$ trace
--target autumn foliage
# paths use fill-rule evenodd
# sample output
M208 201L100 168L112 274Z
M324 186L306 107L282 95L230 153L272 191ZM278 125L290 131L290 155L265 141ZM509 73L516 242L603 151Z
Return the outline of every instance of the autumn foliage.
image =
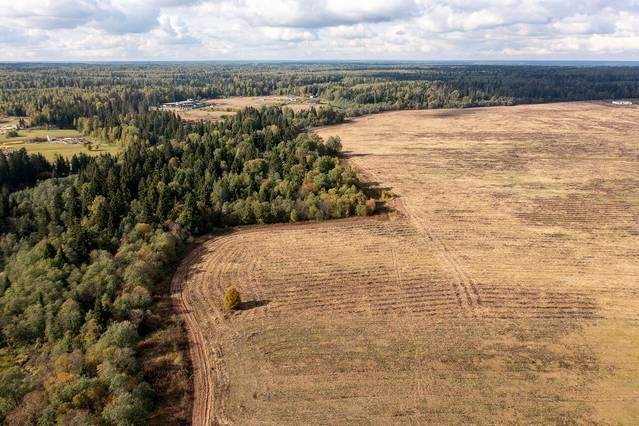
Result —
M238 309L238 308L241 303L241 297L239 291L233 286L229 286L226 290L224 298L224 304L225 308L230 310L234 310Z

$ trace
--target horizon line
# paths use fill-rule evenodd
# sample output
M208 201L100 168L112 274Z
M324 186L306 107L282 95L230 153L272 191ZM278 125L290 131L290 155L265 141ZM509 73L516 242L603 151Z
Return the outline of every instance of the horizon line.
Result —
M68 60L0 60L0 64L93 64L155 64L206 63L271 64L275 63L304 64L348 64L352 63L367 64L427 64L444 65L467 64L486 65L549 64L562 64L569 65L573 64L616 65L639 65L639 60L629 59L571 59L498 59L491 60L483 59L449 59L431 60L409 59L289 59L135 59L129 60L107 59L103 60L91 59L82 60L78 59L70 59Z

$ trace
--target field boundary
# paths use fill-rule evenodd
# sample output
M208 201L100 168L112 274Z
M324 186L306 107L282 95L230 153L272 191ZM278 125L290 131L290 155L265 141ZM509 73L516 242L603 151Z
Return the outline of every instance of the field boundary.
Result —
M192 425L212 425L212 414L214 403L213 396L211 392L211 382L209 361L205 351L205 342L196 320L192 314L192 308L184 296L183 290L188 278L191 267L191 263L196 257L201 256L204 250L204 243L198 243L183 259L171 280L171 294L175 311L183 323L188 335L189 349L193 374L193 392Z

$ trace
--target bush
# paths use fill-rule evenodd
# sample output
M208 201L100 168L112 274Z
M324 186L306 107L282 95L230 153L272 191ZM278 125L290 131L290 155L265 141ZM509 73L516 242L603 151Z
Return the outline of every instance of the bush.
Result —
M229 286L226 290L224 298L224 307L230 310L234 310L238 308L241 302L241 297L239 291L233 286Z
M371 198L367 200L365 205L366 207L366 211L368 215L372 215L375 212L376 208L376 200Z
M391 191L389 190L382 190L381 195L381 199L385 201L388 200L395 198L395 194Z
M336 156L339 155L342 149L341 139L337 136L332 136L327 139L327 140L325 144L327 150L327 154L332 156Z

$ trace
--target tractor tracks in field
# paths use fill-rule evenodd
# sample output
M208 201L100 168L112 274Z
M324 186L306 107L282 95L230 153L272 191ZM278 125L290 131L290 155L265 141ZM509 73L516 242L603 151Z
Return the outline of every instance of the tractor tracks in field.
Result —
M476 316L475 309L482 305L482 300L478 290L476 281L467 273L451 251L437 234L436 230L425 220L414 213L411 207L400 197L395 199L394 207L404 215L418 234L431 246L439 264L446 271L450 274L453 284L453 289L456 295L457 303L467 312L472 316ZM355 165L368 180L380 183L384 182L384 178L378 173L359 164Z
M205 342L192 312L192 308L187 300L183 291L185 283L187 282L194 259L201 256L204 250L204 246L200 245L192 250L181 263L171 281L171 292L174 309L183 323L188 335L190 357L192 366L193 392L192 425L204 425L211 402L208 358L205 352Z
M211 345L216 342L208 342L201 333L203 319L195 314L195 308L184 290L184 285L191 282L198 270L194 271L204 257L207 251L206 242L194 247L181 263L171 281L171 292L174 308L183 323L188 335L190 356L192 367L193 389L193 403L191 424L197 426L227 424L221 410L216 410L216 386L220 386L215 379L221 369L220 365L222 358L221 348Z
M481 298L476 283L463 268L461 264L452 252L438 236L434 230L428 225L426 221L413 213L412 209L399 199L398 205L416 229L435 249L434 251L441 266L450 273L453 281L455 291L459 304L474 315L474 310L482 304Z
M224 369L223 352L219 342L205 338L205 332L208 328L218 326L223 319L223 314L216 306L204 305L206 292L211 291L208 280L219 281L222 274L232 273L229 259L239 256L230 245L231 238L223 236L213 238L195 246L183 260L173 276L171 283L171 291L174 308L184 324L189 340L189 349L193 371L193 401L192 424L197 426L229 424L224 399L228 391L228 378ZM482 304L475 282L465 271L454 255L427 222L414 213L402 198L397 198L394 205L405 218L403 226L414 229L410 233L421 240L428 249L424 256L433 256L437 263L448 276L452 286L450 296L456 299L451 303L460 307L464 316L476 317L475 309ZM391 254L393 267L392 272L395 291L400 291L403 285L402 271L399 265L398 254L393 250ZM257 255L252 253L247 279L254 284L258 294L253 295L259 299L263 298L259 286L259 281L254 269ZM379 174L358 166L366 177L372 180L382 178ZM207 276L205 272L217 270L217 276ZM221 299L223 294L216 295Z

